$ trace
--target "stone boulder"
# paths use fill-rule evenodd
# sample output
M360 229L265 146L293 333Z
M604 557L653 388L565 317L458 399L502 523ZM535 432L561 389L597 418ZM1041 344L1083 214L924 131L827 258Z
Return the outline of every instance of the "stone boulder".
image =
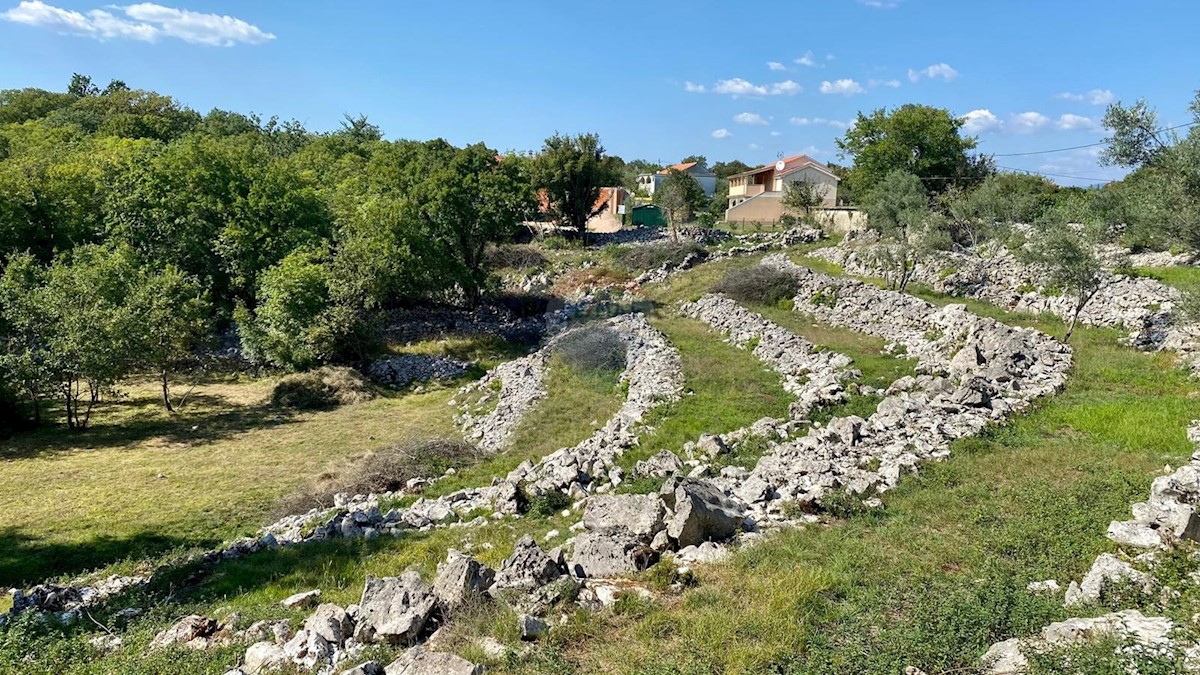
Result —
M1104 553L1099 555L1081 583L1072 582L1068 588L1065 598L1065 606L1070 607L1099 601L1106 590L1115 584L1128 583L1135 585L1144 593L1152 590L1152 581L1148 576L1111 554Z
M560 560L553 558L542 549L531 536L525 535L517 543L511 556L505 560L495 576L494 582L488 592L493 595L500 591L514 589L529 591L538 588L556 580L564 574Z
M302 629L282 647L283 652L290 661L306 669L313 669L319 664L331 663L336 647L327 640L322 635L306 629Z
M451 611L460 607L471 599L482 596L493 584L495 577L495 571L470 557L452 549L448 551L446 562L439 563L432 591L444 609Z
M664 478L680 472L683 467L681 460L673 453L667 450L663 450L646 460L638 461L633 471L634 477Z
M416 572L408 571L399 577L367 578L359 606L354 636L360 643L383 642L403 645L414 644L420 637L437 604L437 599L432 590Z
M469 662L455 655L430 651L418 646L410 649L403 654L395 661L387 666L385 670L386 675L483 675L484 671L483 667Z
M340 647L344 644L346 639L352 635L354 630L354 622L343 608L335 604L326 603L319 606L314 613L305 622L304 629L320 636L332 645Z
M739 501L728 497L711 482L690 478L683 478L667 482L660 493L673 511L666 530L667 534L680 548L700 544L706 541L729 539L742 529L747 507Z
M622 530L648 542L666 526L664 521L666 510L660 498L656 495L624 495L599 495L591 498L588 503L583 518L584 525L587 530L599 532Z
M658 554L646 544L645 539L620 529L612 529L604 531L584 532L577 537L569 565L571 572L576 576L582 578L591 577L610 578L627 576L650 567L658 558Z
M290 661L283 649L273 642L262 641L251 645L246 651L242 668L247 675L262 675L282 668Z
M317 604L321 595L321 589L316 589L308 591L294 594L279 603L286 608L304 608L311 607Z

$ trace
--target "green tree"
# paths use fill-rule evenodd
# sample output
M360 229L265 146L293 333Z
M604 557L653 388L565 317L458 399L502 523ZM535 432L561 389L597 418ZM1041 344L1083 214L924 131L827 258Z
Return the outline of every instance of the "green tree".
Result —
M673 236L677 231L678 226L692 220L696 212L706 204L706 196L702 187L690 174L672 169L654 193L654 202L666 213Z
M208 336L210 309L201 284L171 264L162 269L153 271L143 267L135 278L126 301L131 315L140 328L135 347L135 361L137 366L151 369L160 379L163 406L170 412L176 411L170 395L170 373L174 370L189 365L194 352Z
M257 297L257 305L252 313L244 304L239 304L235 316L244 346L252 359L278 367L293 370L307 369L332 359L335 352L335 340L329 329L328 316L331 306L328 270L319 253L311 250L299 250L289 255L262 275Z
M495 152L480 143L461 150L453 150L445 157L435 152L430 162L416 162L410 170L420 173L406 201L415 226L422 232L424 241L434 252L433 261L437 261L446 277L445 285L456 285L470 304L478 303L489 274L484 255L487 245L509 240L523 221L532 215L535 203L532 186L518 163L501 161Z
M574 136L556 134L546 140L540 153L535 160L533 177L535 187L545 191L552 217L561 225L584 237L588 220L602 211L604 204L598 203L602 188L615 185L622 179L614 158L607 156L598 134L581 134Z
M1143 100L1127 107L1118 102L1109 107L1104 119L1104 125L1113 131L1101 160L1106 164L1135 167L1135 171L1124 182L1127 188L1120 191L1125 203L1127 219L1133 227L1164 234L1169 242L1200 253L1200 125L1200 92L1197 93L1190 108L1194 124L1186 136L1180 137L1175 131L1160 129L1156 112Z
M1112 281L1113 276L1106 271L1096 252L1097 247L1103 240L1098 229L1074 227L1064 223L1055 223L1044 226L1021 252L1021 257L1026 261L1035 265L1044 272L1046 282L1074 298L1064 342L1069 342L1081 313L1094 296Z
M730 176L748 171L754 168L737 159L725 162L716 162L711 168L713 172L717 175L719 179L728 179Z
M868 115L860 113L843 138L836 141L842 156L853 158L853 164L845 180L854 195L866 195L888 175L897 169L921 178L927 193L937 195L955 185L968 186L981 180L993 171L990 158L970 155L977 143L976 138L962 135L963 119L953 116L948 110L923 105L907 104L890 111L880 108Z
M782 206L789 211L798 211L802 216L804 222L811 222L811 211L823 203L824 197L818 185L808 181L799 180L787 184L781 199Z
M864 207L868 215L868 227L879 234L880 245L871 250L875 265L885 270L884 277L893 289L904 291L920 258L934 245L935 231L931 218L929 198L918 176L897 169L887 175L867 193Z
M1001 173L990 176L977 186L968 190L955 188L941 196L949 227L949 234L954 245L968 253L979 254L984 244L992 240L1005 239L1014 224L1032 224L1040 222L1055 202L1056 186L1043 178L1025 174Z

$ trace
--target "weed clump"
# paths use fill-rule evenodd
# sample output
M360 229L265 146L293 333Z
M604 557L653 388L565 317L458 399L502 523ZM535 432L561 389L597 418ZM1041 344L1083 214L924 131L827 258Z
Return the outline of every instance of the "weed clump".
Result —
M314 370L285 376L274 387L272 393L272 404L277 407L305 410L322 409L358 403L373 399L376 394L375 388L366 377L351 368L327 366Z
M619 372L625 369L627 347L626 343L615 330L606 326L589 326L566 333L555 342L552 351L567 365L578 372L585 373Z
M395 491L405 487L413 478L431 478L443 475L450 469L459 469L476 462L482 457L481 451L464 441L444 438L420 438L405 441L391 447L365 456L348 466L343 474L326 474L310 485L282 499L275 512L276 517L305 512L313 508L333 506L336 494L355 495Z
M764 305L775 305L787 299L793 298L798 290L798 284L792 275L784 271L760 265L731 271L713 287L714 291L728 296L740 302Z
M618 250L615 255L615 259L618 265L632 271L648 270L660 267L665 264L678 265L691 255L705 256L707 252L704 246L694 241L668 241L658 243L626 247Z

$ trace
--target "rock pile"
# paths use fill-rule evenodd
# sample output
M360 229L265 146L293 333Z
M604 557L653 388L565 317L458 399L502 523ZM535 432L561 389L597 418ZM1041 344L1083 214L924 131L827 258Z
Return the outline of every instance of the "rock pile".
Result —
M347 499L335 509L316 509L304 514L288 516L266 528L263 539L286 544L337 537L371 537L457 524L465 514L485 508L501 515L520 513L526 493L535 495L560 491L578 499L603 488L621 474L616 462L623 452L637 443L636 427L651 409L679 398L682 387L682 372L678 350L640 314L625 314L605 321L626 343L627 367L621 378L627 386L626 400L616 414L590 437L574 447L559 449L536 463L526 462L488 487L463 489L435 499L420 499L409 507L381 512L380 503L399 494L360 495ZM479 517L473 523L483 523L486 519Z
M1000 248L973 255L956 252L942 252L935 263L919 263L913 272L913 280L930 285L936 291L950 295L980 299L1010 310L1035 314L1051 314L1068 319L1074 309L1074 300L1067 296L1046 292L1043 272L1036 267L1022 262L1006 249ZM1086 305L1079 318L1082 324L1129 330L1129 342L1138 348L1150 350L1168 349L1179 352L1200 374L1200 326L1180 323L1174 311L1181 297L1177 290L1153 279L1112 273L1105 285ZM870 237L846 238L839 246L814 251L811 255L839 264L849 273L861 275L876 275L880 270L872 261L870 253L878 244L870 241Z
M130 576L126 577L113 575L95 584L80 585L40 584L27 590L15 589L11 590L12 606L7 615L0 615L0 626L6 621L7 616L12 616L28 610L56 614L63 623L72 623L80 618L83 611L90 607L100 605L108 599L133 588L144 586L149 580L144 576Z
M547 347L533 354L503 363L490 371L482 378L458 390L458 399L468 399L460 405L460 413L456 418L466 438L486 452L497 452L504 447L508 439L525 415L547 395L543 383L550 351Z
M464 375L470 367L469 363L450 358L411 354L385 356L371 363L367 369L367 375L373 380L385 386L401 388L416 382L453 379Z
M853 416L833 419L827 426L812 429L806 437L779 445L760 459L753 472L728 466L714 482L750 505L750 516L761 525L791 520L786 504L806 505L820 502L830 491L843 490L864 499L895 486L903 472L914 470L918 462L946 458L951 440L978 433L985 427L1027 407L1035 399L1061 389L1071 364L1071 350L1048 336L1030 329L1015 328L970 314L961 306L936 307L916 298L853 280L818 274L795 265L782 256L769 256L763 263L793 273L801 289L795 299L796 310L815 316L820 321L883 337L918 361L916 377L906 377L894 383L869 420Z

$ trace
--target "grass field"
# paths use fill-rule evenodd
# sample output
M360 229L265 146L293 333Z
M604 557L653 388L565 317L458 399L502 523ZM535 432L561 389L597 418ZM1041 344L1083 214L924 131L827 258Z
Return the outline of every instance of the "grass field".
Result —
M1079 579L1099 552L1113 549L1103 533L1110 520L1128 518L1130 504L1144 498L1153 475L1188 458L1184 426L1200 414L1200 389L1164 354L1142 354L1122 346L1116 331L1081 327L1073 339L1077 364L1065 391L1002 428L954 443L951 460L925 467L883 498L887 509L789 532L737 553L731 563L698 568L699 586L649 602L627 597L610 613L577 613L525 658L489 664L501 673L898 673L911 664L932 673L969 673L993 641L1028 634L1066 615L1060 599L1025 592L1028 581ZM194 408L171 420L157 410L149 387L101 412L98 429L78 437L51 430L2 444L0 518L22 550L0 549L0 571L17 581L86 569L226 538L257 527L275 499L307 476L410 433L447 433L451 426L450 390L405 395L327 412L285 416L264 406L270 381L207 383ZM448 547L465 548L496 565L522 532L543 538L577 519L554 516L501 521L470 532L447 530L369 541L332 541L225 563L198 585L167 578L150 598L131 596L107 611L131 604L150 608L127 632L125 649L99 660L85 643L95 629L85 624L62 633L27 627L0 633L0 672L57 673L225 672L243 648L203 653L177 651L141 656L149 637L183 614L302 619L275 604L290 593L320 586L328 602L356 602L365 574L395 574L411 566L429 576ZM651 321L680 348L688 396L651 417L653 429L627 460L786 412L789 399L772 372L699 322L674 316L672 304L705 293L728 269L757 262L749 257L704 265L650 289L658 308ZM518 430L512 450L438 484L437 491L481 482L521 461L582 440L620 404L619 388L556 364L547 380L552 394ZM868 383L880 386L911 370L911 361L879 355L880 340L825 326L781 307L751 307L817 344L850 355ZM516 647L511 613L491 609L459 618L459 632L492 635ZM972 311L1062 335L1061 321L1008 314L983 303L967 302ZM1188 623L1200 592L1190 591L1169 612ZM131 547L140 534L173 539ZM457 639L464 655L482 658L476 649ZM924 294L936 304L962 301ZM32 664L20 658L32 650L40 657Z

